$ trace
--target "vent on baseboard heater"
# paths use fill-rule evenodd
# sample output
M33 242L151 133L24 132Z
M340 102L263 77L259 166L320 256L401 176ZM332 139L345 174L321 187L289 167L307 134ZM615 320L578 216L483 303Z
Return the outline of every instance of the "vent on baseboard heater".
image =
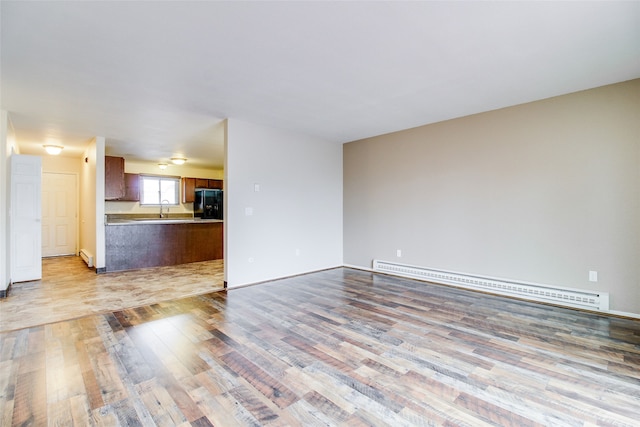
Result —
M550 303L575 308L604 311L609 310L609 294L605 292L556 287L525 282L519 282L496 278L478 276L395 263L377 260L373 260L373 270L405 277L421 279L427 281L451 285L464 288L520 298L538 302Z
M93 267L93 255L85 249L81 249L80 252L80 256L84 261L87 265L89 268Z

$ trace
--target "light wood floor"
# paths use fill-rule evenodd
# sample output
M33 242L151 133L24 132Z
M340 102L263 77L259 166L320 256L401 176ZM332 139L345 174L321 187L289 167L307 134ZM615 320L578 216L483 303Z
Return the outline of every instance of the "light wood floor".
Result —
M637 426L640 412L640 322L606 317L341 268L244 288L218 292L33 327L0 334L0 425L243 426L312 426L319 425L378 426L446 425L451 426Z
M44 258L42 262L43 280L18 283L13 284L8 297L0 300L0 332L71 319L88 315L153 304L158 302L224 289L224 260L200 262L168 267L160 267L113 273L99 274L87 267L80 257L71 257Z

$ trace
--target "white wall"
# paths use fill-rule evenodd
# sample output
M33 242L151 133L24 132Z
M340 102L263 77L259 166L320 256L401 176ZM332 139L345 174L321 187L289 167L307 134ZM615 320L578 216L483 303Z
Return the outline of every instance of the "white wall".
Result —
M226 240L225 256L226 279L228 288L342 265L342 146L306 136L298 135L229 118L227 122L225 178L226 192L225 214ZM248 216L246 209L252 209L253 215ZM260 192L255 191L255 184L260 186Z
M10 269L10 224L9 209L10 211L10 158L12 154L21 154L16 141L15 132L11 123L9 115L7 111L3 110L0 113L0 175L1 179L0 184L0 291L5 291L11 282Z
M439 269L568 287L610 292L612 310L640 314L640 79L353 142L344 145L345 195L345 264L370 268L373 258ZM598 283L589 282L589 270L598 271ZM396 249L402 249L402 258L396 258Z
M9 172L9 160L11 152L11 144L9 140L10 125L7 111L3 110L0 113L0 177L2 178L0 182L0 281L0 291L5 291L8 287L10 283L10 276L9 271L10 261L9 256L10 252L9 247L10 243L9 238L8 210L9 204L8 198L9 194L10 177Z

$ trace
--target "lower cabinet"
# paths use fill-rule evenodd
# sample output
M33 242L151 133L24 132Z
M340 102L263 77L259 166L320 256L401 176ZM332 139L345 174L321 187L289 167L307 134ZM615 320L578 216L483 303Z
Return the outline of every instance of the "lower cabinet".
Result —
M106 254L106 272L127 270L150 267L175 265L208 260L223 259L223 222L209 223L150 224L127 224L121 225L113 224L105 226Z

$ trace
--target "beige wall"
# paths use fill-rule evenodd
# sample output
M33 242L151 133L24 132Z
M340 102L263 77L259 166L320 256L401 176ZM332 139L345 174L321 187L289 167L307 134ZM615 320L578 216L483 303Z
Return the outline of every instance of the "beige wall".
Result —
M81 164L80 176L79 207L79 250L82 249L88 250L94 257L97 261L97 226L96 217L98 209L96 205L96 166L97 144L95 138L88 146L82 157L84 160L85 156L89 160L85 163L79 159L75 160Z
M42 166L43 172L59 173L80 174L81 172L81 159L79 158L64 157L48 155L42 155Z
M344 144L344 263L370 268L373 258L448 270L570 287L610 291L612 310L640 314L640 80L627 82ZM599 271L599 282L588 281L588 270ZM396 258L396 249L402 249L402 258Z

